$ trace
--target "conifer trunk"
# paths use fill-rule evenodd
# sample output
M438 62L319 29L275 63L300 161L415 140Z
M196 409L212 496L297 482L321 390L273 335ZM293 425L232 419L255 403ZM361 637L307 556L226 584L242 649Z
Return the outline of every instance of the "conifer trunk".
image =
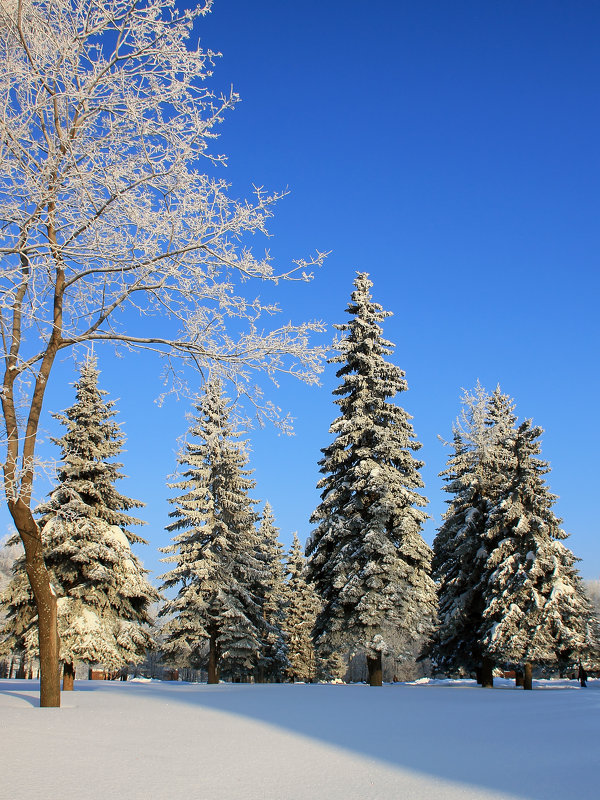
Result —
M370 686L382 686L382 657L380 651L373 657L367 656L367 663L369 678L369 682Z
M491 659L483 657L482 661L481 670L481 684L482 688L493 688L493 671L494 665Z
M209 647L208 676L207 683L209 684L219 684L218 672L217 643L216 641L217 635L215 630L212 630L210 634Z
M532 662L526 662L524 666L524 673L523 690L532 690Z
M73 691L74 687L75 671L75 666L73 662L69 663L65 662L63 666L63 678L62 691Z
M520 667L515 670L515 686L518 687L523 687L524 685L524 673L523 671Z
M23 653L20 658L17 669L15 675L15 679L25 679L25 654Z

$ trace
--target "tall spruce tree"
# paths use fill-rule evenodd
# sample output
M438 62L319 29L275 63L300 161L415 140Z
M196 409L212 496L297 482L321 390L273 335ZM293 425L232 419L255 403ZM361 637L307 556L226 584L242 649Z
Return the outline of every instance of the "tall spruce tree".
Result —
M441 526L434 540L433 574L438 588L439 624L428 653L437 667L445 672L463 674L475 671L484 688L493 685L493 661L489 652L481 644L480 633L485 605L484 594L488 553L486 535L490 511L511 468L510 437L516 420L510 399L497 388L491 397L478 382L474 391L464 393L462 412L454 428L453 452L449 459L447 469L440 473L446 482L445 490L453 495Z
M517 427L513 401L498 388L489 396L478 384L474 393L466 393L460 423L455 427L454 451L443 474L447 483L446 490L454 495L434 542L434 572L439 594L439 625L429 652L438 668L451 673L477 671L484 687L493 686L493 665L526 665L525 688L531 688L531 663L560 664L594 647L595 621L582 590L573 555L561 542L566 536L552 510L555 500L542 478L549 470L547 463L538 459L541 430L527 421Z
M146 579L147 572L131 550L131 544L147 542L130 530L131 525L143 524L127 512L144 504L121 494L114 485L122 476L122 464L113 461L123 450L124 438L115 418L114 401L105 401L106 392L98 387L98 372L96 358L88 357L81 367L79 380L75 383L76 402L63 413L54 416L68 429L62 438L52 440L62 450L57 485L46 502L37 509L41 521L45 563L52 576L54 589L58 596L58 620L61 659L64 664L63 688L72 690L75 662L99 663L112 670L143 660L147 648L152 643L150 606L161 597ZM25 573L25 563L22 557L17 563L10 593L9 618L15 630L20 631L30 650L37 650L37 629L31 625L35 618L35 606Z
M259 665L259 679L264 681L279 682L283 680L290 664L287 653L288 648L283 630L285 617L284 604L284 583L283 548L278 538L279 531L275 524L275 519L271 505L267 500L258 530L258 556L263 565L263 576L257 588L257 595L261 605L264 622L262 638L261 658Z
M557 497L550 492L543 476L550 472L549 464L539 458L542 429L525 420L511 438L513 460L510 469L505 472L507 479L490 512L484 539L488 553L482 585L484 611L479 633L482 649L497 663L523 664L525 668L524 689L532 689L532 664L561 665L588 657L597 645L597 622L575 566L575 558L563 542L568 536L560 527L561 522L552 511Z
M183 466L181 479L171 484L180 494L169 501L177 507L169 514L173 521L166 528L174 534L173 544L161 549L169 555L163 560L176 565L163 578L165 588L179 586L177 595L162 607L160 614L169 617L163 628L165 653L176 661L194 666L200 663L204 643L209 645L208 682L216 684L222 671L235 679L256 669L261 652L264 622L256 588L264 579L265 568L258 555L255 503L248 494L255 485L246 467L248 459L245 446L230 421L228 403L220 381L209 382L196 411L179 464Z
M312 633L320 606L320 602L313 586L306 581L306 563L298 535L294 532L292 545L286 560L286 580L284 586L284 629L287 639L289 664L288 675L292 681L313 682L317 674L317 668Z
M382 685L382 653L407 651L431 633L436 607L435 586L430 576L432 552L421 536L426 500L418 491L424 485L419 472L423 464L412 454L420 448L406 410L389 402L394 395L407 389L403 370L385 360L394 346L383 338L380 323L391 314L372 300L368 275L359 272L347 311L353 317L349 323L335 326L346 334L339 345L339 354L329 361L341 365L336 375L344 380L334 392L341 414L330 426L335 440L322 451L324 455L319 464L323 477L317 486L322 489L321 502L310 520L317 525L308 543L309 574L324 604L315 625L316 645L325 652L346 647L366 652L371 685Z

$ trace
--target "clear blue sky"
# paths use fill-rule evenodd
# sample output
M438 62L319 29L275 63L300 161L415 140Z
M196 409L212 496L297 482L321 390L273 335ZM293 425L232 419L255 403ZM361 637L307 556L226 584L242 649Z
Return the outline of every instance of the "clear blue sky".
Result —
M600 576L600 544L597 518L598 378L600 63L600 5L594 2L538 0L409 1L405 0L306 0L301 4L272 0L215 0L213 13L197 26L204 46L224 53L215 70L214 85L226 88L232 83L244 100L223 126L216 149L229 155L228 178L237 197L250 194L252 182L273 189L290 188L271 226L273 238L256 246L268 246L279 265L318 249L332 252L312 284L279 287L285 319L321 318L330 323L342 321L356 270L370 272L375 298L394 314L384 332L396 345L394 361L405 369L410 390L397 400L414 416L432 517L424 536L431 543L445 505L439 477L448 455L437 436L449 437L462 390L480 380L490 391L497 383L516 400L519 417L531 417L544 428L543 456L551 462L550 488L561 497L557 505L585 578ZM160 410L152 403L160 391L159 365L146 356L128 356L118 362L109 350L99 352L102 385L118 403L128 440L124 469L131 477L120 490L147 502L145 534L152 544L140 553L147 566L160 573L157 547L168 543L165 477L175 467L176 438L186 431L186 403L170 401ZM310 531L308 519L317 502L318 460L336 410L330 394L337 381L330 367L319 390L288 381L269 396L296 417L296 436L288 440L270 429L251 432L257 499L271 501L287 548L294 530L304 539ZM61 410L72 403L72 364L66 361L54 376L46 410Z

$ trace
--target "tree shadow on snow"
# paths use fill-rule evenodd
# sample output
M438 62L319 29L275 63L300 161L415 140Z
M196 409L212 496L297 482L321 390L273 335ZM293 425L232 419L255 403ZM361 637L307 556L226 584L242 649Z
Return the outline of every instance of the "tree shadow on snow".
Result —
M17 698L36 708L40 706L39 695L39 681L23 680L4 680L0 682L0 695L5 695L13 698ZM23 689L30 689L31 695L19 690Z

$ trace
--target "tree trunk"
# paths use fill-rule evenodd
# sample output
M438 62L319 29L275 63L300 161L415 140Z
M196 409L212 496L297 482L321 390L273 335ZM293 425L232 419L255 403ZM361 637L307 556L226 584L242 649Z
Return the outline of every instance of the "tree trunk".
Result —
M515 670L515 686L518 687L523 687L524 685L524 674L523 669L519 668Z
M18 679L25 679L25 654L23 653L20 658L19 664L16 671L15 678Z
M382 657L380 651L373 657L367 657L367 663L370 686L382 686Z
M217 644L216 640L217 636L216 631L212 630L210 634L209 647L208 676L207 684L218 684L219 680L218 671L218 663Z
M65 662L63 666L63 678L62 691L73 691L74 687L75 672L75 668L74 663L67 663Z
M482 683L482 669L481 667L477 667L475 671L476 675L476 683L479 685L483 684Z
M31 511L22 500L9 503L10 511L25 548L26 570L35 599L38 617L40 679L40 707L60 707L60 680L59 641L57 623L57 599L51 584L50 575L44 563L40 528L33 518Z
M532 690L532 662L526 662L524 666L524 673L523 690Z
M483 658L481 668L481 684L482 688L493 688L493 671L494 665L492 661L488 658Z

